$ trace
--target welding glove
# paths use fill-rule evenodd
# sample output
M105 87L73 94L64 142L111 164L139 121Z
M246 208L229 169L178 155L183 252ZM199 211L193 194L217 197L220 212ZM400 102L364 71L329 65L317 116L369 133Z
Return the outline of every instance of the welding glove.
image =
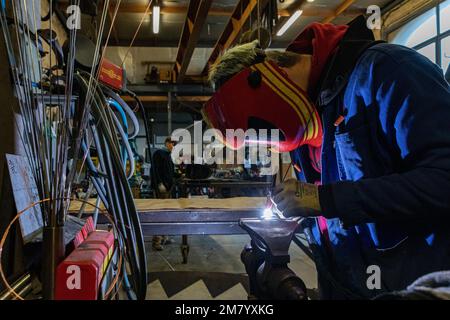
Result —
M273 195L274 202L278 205L278 209L282 211L285 217L295 217L299 216L304 217L312 217L321 215L321 210L319 198L318 186L311 184L301 182L294 179L290 179L275 188Z

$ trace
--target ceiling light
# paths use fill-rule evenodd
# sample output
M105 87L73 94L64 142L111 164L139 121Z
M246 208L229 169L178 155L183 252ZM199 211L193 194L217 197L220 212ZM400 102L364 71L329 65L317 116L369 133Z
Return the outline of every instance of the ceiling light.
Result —
M303 11L304 10L298 10L287 20L285 24L281 27L277 33L277 36L282 36L297 19L302 15Z
M153 22L153 32L154 34L158 34L159 33L160 23L160 6L158 5L154 5L153 8L152 16Z

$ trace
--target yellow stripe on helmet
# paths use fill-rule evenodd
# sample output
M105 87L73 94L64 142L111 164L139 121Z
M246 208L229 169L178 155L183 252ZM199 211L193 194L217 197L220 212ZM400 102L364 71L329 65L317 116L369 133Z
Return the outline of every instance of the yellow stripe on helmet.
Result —
M254 65L254 68L259 70L266 79L265 83L284 100L291 105L299 116L302 126L308 126L305 129L306 133L303 140L315 139L319 132L319 125L316 113L313 106L307 103L302 99L299 91L290 84L288 86L285 80L280 80L280 78L276 76L276 73L268 68L268 63ZM304 104L308 112L306 112L299 107ZM315 125L315 131L314 128L314 123ZM311 122L311 117L313 122Z

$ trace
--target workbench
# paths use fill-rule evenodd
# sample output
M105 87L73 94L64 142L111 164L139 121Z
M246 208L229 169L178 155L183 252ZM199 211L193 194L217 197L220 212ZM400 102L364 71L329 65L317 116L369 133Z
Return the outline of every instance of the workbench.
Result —
M136 208L139 213L144 237L149 240L156 235L226 235L247 234L244 230L240 228L239 223L240 219L247 218L260 218L263 210L266 204L267 198L263 197L238 197L240 198L218 199L190 199L186 198L174 199L135 199ZM81 203L72 202L69 211L73 213L78 213ZM184 248L182 248L183 260L187 262L187 256L189 248L186 243ZM93 214L94 208L86 205L84 214ZM106 223L107 219L99 217L99 223ZM94 199L91 203L95 203Z
M145 237L151 237L155 235L220 235L241 234L245 233L238 225L240 219L245 218L257 218L261 217L267 199L263 197L238 197L240 198L218 199L190 199L186 198L174 199L135 199L136 208L139 213L143 232ZM72 213L77 213L81 205L80 203L73 202L68 210ZM85 214L93 213L94 208L90 206L85 206ZM99 223L104 223L106 219L99 217ZM95 205L95 200L90 201Z

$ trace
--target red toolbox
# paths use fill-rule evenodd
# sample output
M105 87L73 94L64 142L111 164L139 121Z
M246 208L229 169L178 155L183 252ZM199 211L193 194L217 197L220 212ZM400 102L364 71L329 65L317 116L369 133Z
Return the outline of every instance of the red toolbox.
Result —
M55 300L95 300L98 298L99 286L105 271L108 266L114 247L114 236L111 232L103 231L95 231L90 233L86 240L82 243L57 267L56 277Z

